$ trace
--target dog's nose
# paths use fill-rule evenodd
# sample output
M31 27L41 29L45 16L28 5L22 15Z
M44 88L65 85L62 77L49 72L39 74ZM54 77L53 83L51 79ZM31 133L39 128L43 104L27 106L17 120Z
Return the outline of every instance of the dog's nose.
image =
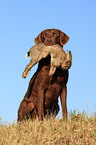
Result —
M53 41L49 38L46 40L49 42Z

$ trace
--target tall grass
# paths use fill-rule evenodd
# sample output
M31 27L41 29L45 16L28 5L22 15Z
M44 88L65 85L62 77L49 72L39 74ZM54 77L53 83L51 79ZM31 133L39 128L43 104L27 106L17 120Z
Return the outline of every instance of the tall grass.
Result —
M79 111L76 115L76 111L74 111L69 113L69 118L66 120L64 120L60 119L56 120L52 118L48 119L44 119L44 121L40 121L36 120L32 121L30 120L20 123L17 124L13 123L9 125L8 124L6 125L0 121L0 145L32 145L56 145L54 144L61 145L67 144L72 145L96 145L96 113L93 115L89 116L84 113L85 112L79 113Z

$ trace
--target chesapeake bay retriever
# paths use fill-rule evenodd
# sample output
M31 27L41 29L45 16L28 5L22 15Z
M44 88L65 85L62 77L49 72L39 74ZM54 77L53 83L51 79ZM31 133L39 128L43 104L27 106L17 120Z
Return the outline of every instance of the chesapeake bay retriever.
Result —
M57 68L55 72L52 76L49 76L50 66L50 55L47 56L47 57L40 60L38 65L38 69L37 70L31 79L29 83L28 89L26 93L24 98L21 103L18 112L18 121L22 121L22 120L30 118L33 119L37 117L41 120L42 120L44 116L51 114L57 115L59 111L58 98L60 94L61 103L62 107L62 112L63 118L66 118L67 116L67 106L66 102L67 88L66 83L67 85L68 77L68 68L70 68L71 64L71 62L70 61L66 63L67 69L64 69L64 70L60 67ZM35 44L44 43L44 45L48 46L52 46L58 44L63 47L63 45L64 45L68 42L69 38L66 34L61 31L57 29L49 29L42 31L35 39Z

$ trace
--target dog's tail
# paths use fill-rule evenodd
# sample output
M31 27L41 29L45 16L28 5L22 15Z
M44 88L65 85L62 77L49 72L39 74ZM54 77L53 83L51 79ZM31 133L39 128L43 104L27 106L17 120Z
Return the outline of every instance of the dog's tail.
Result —
M30 51L26 53L26 58L30 57L31 55Z

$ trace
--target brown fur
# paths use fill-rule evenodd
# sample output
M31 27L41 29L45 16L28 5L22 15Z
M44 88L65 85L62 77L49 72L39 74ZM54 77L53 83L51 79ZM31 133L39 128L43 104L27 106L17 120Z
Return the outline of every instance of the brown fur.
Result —
M66 101L67 89L66 85L68 80L68 70L62 70L61 68L57 68L55 72L52 76L49 76L50 64L50 55L46 56L48 57L42 59L39 63L38 68L33 77L31 78L27 92L23 100L20 105L18 112L18 121L29 118L33 119L37 117L39 117L40 120L42 120L45 115L53 114L57 115L58 111L59 111L58 100L59 94L61 101L63 118L66 118L67 116L67 106ZM67 43L67 42L69 39L69 37L64 33L57 29L49 29L42 31L35 39L35 44L43 43L47 46L50 46L58 44L62 46Z

